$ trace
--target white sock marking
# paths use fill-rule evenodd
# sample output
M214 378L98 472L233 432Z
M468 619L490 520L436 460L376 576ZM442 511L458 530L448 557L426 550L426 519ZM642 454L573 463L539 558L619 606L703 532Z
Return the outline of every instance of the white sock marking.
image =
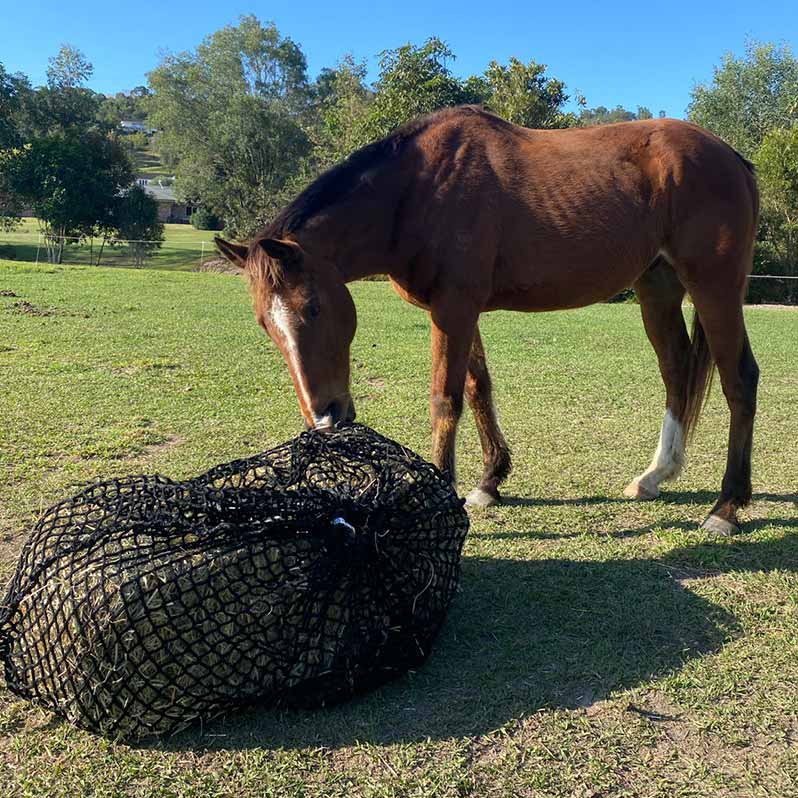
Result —
M673 415L670 410L667 410L662 425L658 446L651 463L646 471L637 478L636 482L642 483L649 492L656 493L661 482L677 477L684 464L684 437L683 426Z

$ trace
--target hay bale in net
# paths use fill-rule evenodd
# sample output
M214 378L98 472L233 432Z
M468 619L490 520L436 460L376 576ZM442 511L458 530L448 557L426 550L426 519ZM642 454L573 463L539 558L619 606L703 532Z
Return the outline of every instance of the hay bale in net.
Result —
M0 610L0 652L9 689L57 712L76 724L119 739L175 732L194 721L251 703L291 706L319 706L336 702L393 678L425 660L458 584L460 554L469 523L462 503L439 471L409 450L354 423L326 433L310 432L261 455L219 466L182 484L159 476L139 476L99 483L48 510L33 530Z

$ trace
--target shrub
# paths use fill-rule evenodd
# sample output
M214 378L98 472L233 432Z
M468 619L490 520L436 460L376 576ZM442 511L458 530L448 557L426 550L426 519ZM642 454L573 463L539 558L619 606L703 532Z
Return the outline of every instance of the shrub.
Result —
M195 210L190 219L191 224L198 230L220 230L222 226L219 219L210 211L201 207Z

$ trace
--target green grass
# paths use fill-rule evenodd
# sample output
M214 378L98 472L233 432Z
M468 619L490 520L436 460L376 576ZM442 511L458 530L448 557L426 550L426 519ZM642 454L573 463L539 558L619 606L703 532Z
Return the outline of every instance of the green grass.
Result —
M214 256L216 251L212 241L215 232L197 230L189 224L164 224L165 237L162 245L145 262L145 267L174 271L192 271L205 259ZM14 248L15 262L28 263L46 262L47 256L43 244L39 246L39 232L38 221L33 218L24 218L21 225L11 233L0 231L0 257L6 244ZM89 265L96 261L100 240L95 238L93 243L86 241L71 243L65 249L63 260L65 265ZM106 247L103 251L101 264L108 267L128 267L132 264L130 254L126 246Z
M146 149L142 150L136 149L133 153L133 159L137 176L153 179L164 178L170 178L174 176L174 170L170 170L163 165L159 153L149 145Z
M240 713L177 737L141 746L115 745L69 726L0 689L0 780L5 798L53 796L235 796L239 798L327 796L635 796L795 796L798 792L798 414L798 314L790 309L750 309L746 315L762 375L754 464L754 501L747 512L747 533L731 539L716 538L696 528L715 499L724 467L727 412L716 388L692 447L687 472L658 500L644 505L620 500L624 484L647 464L655 445L664 400L655 362L634 305L603 305L577 311L537 315L489 314L482 325L504 428L515 452L515 469L506 487L509 505L473 515L463 563L462 586L431 658L423 668L368 696L333 710L278 713L263 709ZM0 308L0 579L9 578L31 522L41 509L97 478L146 471L186 477L221 461L261 451L302 429L295 397L280 355L254 323L244 281L232 276L3 263L0 274ZM353 285L360 323L353 349L353 388L360 419L428 456L428 323L423 313L402 303L385 283ZM462 491L478 478L480 458L473 422L466 417L458 440Z

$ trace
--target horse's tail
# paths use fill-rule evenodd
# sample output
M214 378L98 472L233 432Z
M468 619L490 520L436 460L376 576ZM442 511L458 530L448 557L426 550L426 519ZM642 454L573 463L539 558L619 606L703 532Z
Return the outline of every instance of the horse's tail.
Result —
M682 412L679 420L683 427L685 440L689 439L695 428L711 386L714 369L714 364L703 327L697 313L694 313L691 341L688 356L688 374Z

